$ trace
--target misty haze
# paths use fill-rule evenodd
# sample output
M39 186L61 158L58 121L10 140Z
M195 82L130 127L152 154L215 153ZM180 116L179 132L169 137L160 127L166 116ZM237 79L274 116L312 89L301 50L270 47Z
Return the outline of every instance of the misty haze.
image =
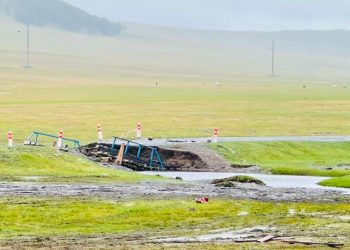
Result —
M295 249L309 249L350 248L350 28L350 2L343 0L148 0L0 0L0 208L0 249Z

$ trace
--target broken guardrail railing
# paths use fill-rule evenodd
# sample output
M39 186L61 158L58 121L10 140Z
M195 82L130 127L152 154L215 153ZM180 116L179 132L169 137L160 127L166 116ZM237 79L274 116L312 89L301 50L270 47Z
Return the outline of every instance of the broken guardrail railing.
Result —
M116 154L116 149L118 145L125 144L125 148L123 153L123 157L126 158L131 158L136 161L141 163L148 164L146 165L151 168L158 167L160 171L165 169L165 165L156 147L152 147L148 146L132 141L122 138L117 137L113 137L112 143L111 152L112 155ZM136 155L132 155L129 150L132 146L136 147L137 151ZM144 149L149 149L150 151L150 155L146 156L141 156ZM119 141L121 143L116 143Z
M35 131L35 132L32 133L24 143L24 145L32 146L36 146L40 145L40 137L46 137L53 138L58 140L60 138L57 136L45 133ZM79 149L81 147L80 142L80 141L72 139L64 138L62 138L63 144L62 142L63 146L66 142L73 144L73 145L75 149Z

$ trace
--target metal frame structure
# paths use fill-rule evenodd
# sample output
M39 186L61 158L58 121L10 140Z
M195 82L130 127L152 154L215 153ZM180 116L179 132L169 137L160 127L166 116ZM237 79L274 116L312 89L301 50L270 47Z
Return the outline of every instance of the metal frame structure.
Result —
M148 146L132 141L122 138L117 137L113 137L113 140L111 150L111 155L114 155L116 152L117 140L121 141L126 143L124 152L123 156L129 156L134 157L137 161L142 162L141 155L143 149L146 148L151 149L151 154L149 160L146 162L149 167L153 169L154 165L158 165L159 170L163 170L165 169L165 165L163 161L162 160L157 148ZM137 155L133 156L129 154L129 147L134 145L137 146Z
M60 137L53 135L36 131L32 133L30 137L28 137L27 141L34 144L34 145L38 145L39 143L39 136L41 136L53 138L57 139ZM62 138L63 143L63 145L65 141L68 142L73 143L74 147L74 148L79 149L81 147L80 142L80 141L72 139L64 138ZM32 139L34 138L35 138L33 142Z

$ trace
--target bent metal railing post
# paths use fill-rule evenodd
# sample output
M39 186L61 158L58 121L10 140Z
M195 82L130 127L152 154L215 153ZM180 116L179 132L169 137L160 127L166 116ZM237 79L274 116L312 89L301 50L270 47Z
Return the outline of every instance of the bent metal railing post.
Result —
M116 154L116 150L118 145L117 142L118 140L123 142L127 144L126 145L124 152L124 156L129 156L137 158L136 159L136 160L141 161L141 156L142 150L147 148L151 150L151 155L150 155L148 160L147 161L147 165L151 168L152 168L156 165L158 165L159 170L163 170L165 169L165 165L156 147L152 147L141 144L137 142L131 141L123 138L117 137L113 137L112 141L111 154L114 155ZM134 145L137 146L137 153L134 157L130 154L130 147Z

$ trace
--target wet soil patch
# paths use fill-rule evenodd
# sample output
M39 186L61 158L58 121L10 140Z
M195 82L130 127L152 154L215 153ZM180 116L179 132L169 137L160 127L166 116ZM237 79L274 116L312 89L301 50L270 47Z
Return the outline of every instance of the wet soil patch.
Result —
M165 170L172 171L199 171L204 169L208 169L208 165L201 157L194 153L187 151L183 151L175 149L168 149L156 147L165 166ZM97 162L108 163L115 163L118 154L120 149L120 145L117 145L113 152L110 144L102 144L94 143L81 147L80 152L92 160ZM147 147L143 148L138 158L138 147L130 146L128 149L128 154L124 157L122 165L133 170L140 171L155 170L159 170L159 168L155 166L153 167L149 167L151 152L152 152L151 148Z
M231 177L222 179L216 179L211 182L211 184L213 184L219 187L235 187L235 183L253 183L259 185L266 186L266 184L260 180L257 179L249 176L235 176Z

